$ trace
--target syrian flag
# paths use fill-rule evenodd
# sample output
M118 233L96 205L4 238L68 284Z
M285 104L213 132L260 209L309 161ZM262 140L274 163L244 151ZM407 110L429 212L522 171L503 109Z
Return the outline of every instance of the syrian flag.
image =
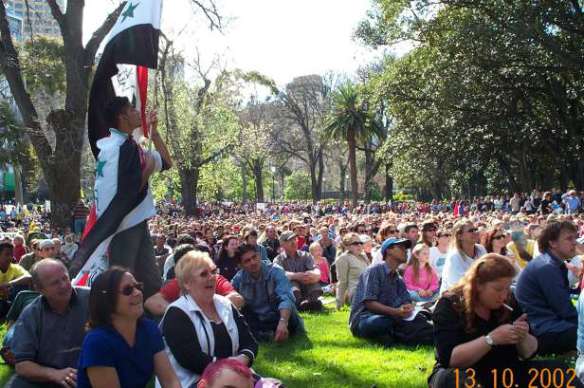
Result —
M155 215L154 202L147 185L141 189L142 172L146 153L150 153L154 158L157 171L163 169L162 159L157 151L145 151L132 139L120 132L113 132L110 137L109 127L104 118L105 106L115 95L112 79L118 72L118 64L136 65L137 99L142 116L144 135L147 135L145 113L148 76L147 68L157 68L158 44L160 32L161 0L129 0L110 33L93 80L90 96L88 118L88 134L91 147L96 161L95 201L92 207L80 246L71 264L71 275L75 277L73 281L74 285L90 285L93 278L109 267L108 251L111 240L120 232L133 227Z
M148 74L148 68L157 68L158 62L158 54L162 0L129 0L110 33L94 77L90 93L88 116L88 136L92 151L96 160L99 151L96 146L98 140L109 135L109 125L105 122L104 113L106 105L115 95L112 77L118 74L118 64L136 65L137 104L142 114L144 135L147 135L145 115Z

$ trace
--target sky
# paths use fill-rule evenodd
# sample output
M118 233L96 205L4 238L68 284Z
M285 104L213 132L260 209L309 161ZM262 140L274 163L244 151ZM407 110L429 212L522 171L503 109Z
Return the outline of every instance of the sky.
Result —
M187 58L199 52L203 63L209 64L218 57L223 68L239 68L246 71L256 70L275 80L278 85L284 85L297 76L312 74L323 74L329 71L349 75L353 74L357 68L374 60L381 55L353 40L352 35L360 20L364 18L370 6L370 0L216 0L220 13L225 16L226 24L223 33L209 30L207 20L186 0L165 0L162 19L162 31L173 40ZM86 0L84 27L87 40L109 12L115 8L117 0ZM399 55L408 49L399 46L395 51Z

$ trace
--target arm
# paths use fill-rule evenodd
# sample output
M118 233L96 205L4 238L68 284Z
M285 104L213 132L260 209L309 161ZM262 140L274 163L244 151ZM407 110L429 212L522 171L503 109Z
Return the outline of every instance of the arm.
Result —
M190 319L184 312L177 308L171 307L165 317L162 330L163 335L170 350L177 361L183 368L188 369L197 374L202 374L207 365L213 362L213 358L202 351L195 329Z
M452 368L465 368L473 365L482 359L492 348L487 344L484 335L473 340L456 346L452 351L449 367Z
M153 295L147 299L144 303L144 307L152 314L156 316L160 316L163 315L166 309L169 304L160 292Z
M31 283L31 279L32 279L30 274L27 273L7 283L10 287L17 286L29 286Z
M160 351L154 355L154 372L158 379L162 388L180 388L181 385L177 377L175 372L170 363L167 355L164 351Z
M560 319L569 320L577 320L577 312L574 306L572 305L569 290L564 286L564 282L559 271L554 268L553 270L538 271L537 275L537 281L540 288L548 305Z
M433 293L439 290L439 281L438 276L435 270L432 267L432 277L429 290Z
M403 280L408 290L414 291L418 291L421 289L416 283L414 279L413 272L413 267L411 266L407 266L404 272Z
M288 329L288 325L291 313L289 309L279 309L280 317L276 330L274 339L276 342L280 342L284 341L288 338L289 334Z
M150 131L151 129L151 139L156 149L160 155L162 159L163 163L162 169L163 171L169 169L173 166L172 160L170 154L157 129L157 120L155 117L151 122Z
M239 337L239 344L238 355L244 356L244 360L247 359L247 363L244 364L250 368L256 357L258 350L258 344L252 335L248 326L240 312L233 306L233 315L237 326Z
M388 316L396 318L402 318L407 316L412 310L412 306L410 305L403 305L399 308L395 308L387 306L379 302L372 300L368 300L364 302L364 303L367 310L377 314ZM406 308L405 306L410 306Z
M345 302L345 295L347 291L348 285L348 279L349 265L345 255L339 257L336 261L337 284L336 293L336 302L337 308L341 308Z
M28 380L36 382L49 382L61 385L66 377L72 373L76 376L76 370L72 368L58 369L43 366L33 361L22 361L16 363L15 369L17 374Z
M118 375L116 369L112 367L103 367L91 367L87 368L87 375L92 387L95 388L120 388L120 383Z
M234 291L224 296L239 310L245 305L245 300L242 295L235 291Z

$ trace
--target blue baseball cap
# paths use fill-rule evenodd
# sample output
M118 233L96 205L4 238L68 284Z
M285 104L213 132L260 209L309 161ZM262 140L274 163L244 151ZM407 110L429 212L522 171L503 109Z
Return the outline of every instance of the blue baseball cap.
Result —
M412 244L410 240L409 239L392 237L387 239L383 242L381 246L381 250L382 258L384 258L386 250L395 245L404 245L405 248L408 249L410 248Z

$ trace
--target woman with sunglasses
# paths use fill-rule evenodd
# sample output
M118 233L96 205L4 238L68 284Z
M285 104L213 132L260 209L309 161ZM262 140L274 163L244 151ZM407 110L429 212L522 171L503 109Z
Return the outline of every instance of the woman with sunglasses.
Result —
M132 274L119 267L112 267L94 279L89 298L90 318L88 325L90 329L84 340L79 361L77 387L111 388L130 387L146 387L155 373L162 387L181 387L177 377L170 365L169 359L164 351L164 342L156 323L143 317L143 304L142 283L137 282Z
M499 387L503 386L524 387L538 384L540 376L545 380L547 372L556 376L555 387L582 387L581 383L573 377L574 371L561 362L550 360L529 361L538 351L538 341L530 332L527 315L522 312L510 289L516 271L508 259L500 255L491 253L484 256L474 262L459 283L444 294L437 303L432 316L436 351L436 363L428 382L431 388L461 387L465 386L488 387Z
M371 264L363 252L363 243L359 235L355 233L348 233L343 237L342 248L342 253L337 258L335 262L335 268L337 276L336 301L337 308L341 308L348 301L350 301L359 281L359 277L364 270Z
M169 305L161 322L162 330L170 362L183 387L187 388L195 386L206 366L217 359L232 358L249 367L254 361L258 346L241 314L226 298L215 294L217 267L206 253L191 251L182 257L175 270L177 279L183 294L179 299Z
M448 230L442 229L437 232L436 237L436 246L430 248L430 257L429 261L432 266L436 271L440 279L441 278L450 242L451 234Z
M457 283L463 277L465 273L475 260L487 253L484 247L478 244L479 235L478 230L471 221L463 219L456 222L453 228L453 236L450 250L447 255L444 267L442 273L442 280L440 292L441 294Z

